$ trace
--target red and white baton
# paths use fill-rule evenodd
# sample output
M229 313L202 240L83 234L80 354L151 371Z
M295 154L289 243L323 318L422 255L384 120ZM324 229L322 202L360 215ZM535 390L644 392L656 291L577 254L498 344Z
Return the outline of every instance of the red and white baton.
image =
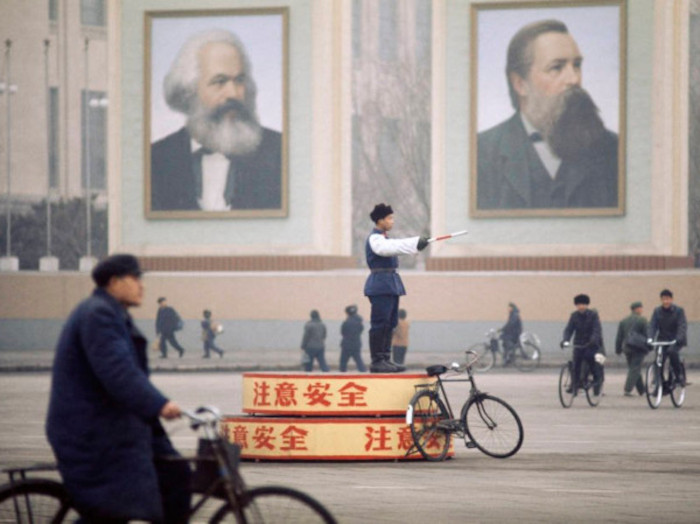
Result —
M464 235L468 233L467 229L462 231L458 231L453 233L435 237L432 237L428 239L428 243L432 243L432 242L444 240Z

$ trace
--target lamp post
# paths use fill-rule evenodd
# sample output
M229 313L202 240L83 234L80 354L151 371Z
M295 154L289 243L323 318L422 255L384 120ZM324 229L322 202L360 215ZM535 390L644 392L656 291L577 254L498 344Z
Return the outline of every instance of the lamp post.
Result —
M84 43L84 70L85 78L83 112L85 136L84 162L85 182L86 216L86 255L80 259L79 264L80 271L91 271L96 264L97 260L92 255L91 243L92 239L91 230L91 224L92 220L91 211L91 180L90 157L90 133L89 100L90 93L89 84L89 38L85 38Z
M51 228L52 226L51 213L51 118L49 72L49 61L50 39L44 39L44 64L45 86L46 120L47 156L47 175L46 179L47 183L46 200L46 256L40 258L39 263L39 267L40 271L58 271L59 267L59 258L52 256L52 233Z
M6 186L6 249L5 256L0 258L0 271L17 271L19 268L19 262L18 258L11 255L11 151L11 97L17 90L17 86L11 83L11 59L12 41L8 38L5 42L5 78L6 82L0 86L0 93L4 92L7 96L6 103L6 175L7 179Z

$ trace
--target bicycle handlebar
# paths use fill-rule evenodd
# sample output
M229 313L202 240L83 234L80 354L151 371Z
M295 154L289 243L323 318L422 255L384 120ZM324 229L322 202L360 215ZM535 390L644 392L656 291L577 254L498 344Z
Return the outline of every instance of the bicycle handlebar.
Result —
M677 340L674 340L670 341L654 341L647 343L651 346L656 348L657 347L665 347L675 345L677 342Z
M221 419L221 414L218 408L211 406L199 406L194 412L187 410L182 410L181 413L190 420L190 425L191 429L196 431L201 427L205 427L205 432L208 436L212 436L215 432L217 426Z

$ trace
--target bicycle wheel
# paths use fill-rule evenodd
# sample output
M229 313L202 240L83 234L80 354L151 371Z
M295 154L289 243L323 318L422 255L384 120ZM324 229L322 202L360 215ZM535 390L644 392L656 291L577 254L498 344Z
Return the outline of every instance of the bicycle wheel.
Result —
M514 364L517 369L524 372L529 372L535 370L539 365L541 352L539 348L530 342L528 342L519 345L514 354Z
M443 424L449 420L448 412L443 402L435 392L429 391L420 391L414 395L409 404L409 409L411 416L407 416L407 422L410 427L414 445L425 459L431 461L442 461L446 456L450 446L451 433Z
M214 524L223 523L252 524L263 523L316 523L333 524L337 522L330 512L319 502L309 495L291 488L276 486L266 486L248 490L242 496L243 516L239 519L228 504L219 509L209 522Z
M506 458L511 456L519 450L523 441L523 427L518 415L513 408L504 401L494 396L483 394L470 400L463 411L462 423L468 436L477 448L487 455L497 458Z
M572 362L568 362L562 366L559 379L559 390L558 388L560 402L563 407L568 408L572 405L575 394L573 390L572 367Z
M670 394L672 403L673 403L674 407L679 408L683 405L685 398L685 385L680 384L685 384L686 380L685 367L683 362L680 362L680 366L681 376L677 378L682 382L680 383L676 383L671 386ZM672 373L673 378L675 378L675 374Z
M495 360L495 356L488 344L484 343L480 343L472 346L467 350L475 352L478 358L472 366L475 371L482 372L487 372L494 366Z
M645 387L647 400L649 405L652 409L656 409L660 405L663 393L662 379L661 372L654 361L647 366Z
M78 514L72 507L69 497L61 483L52 480L44 479L27 479L0 487L0 523L32 523L39 524L50 523L73 522L78 518Z
M584 384L585 395L589 405L592 407L597 407L600 402L600 398L602 390L602 384L596 384L595 376L586 362L584 362L583 365L582 376L582 380Z

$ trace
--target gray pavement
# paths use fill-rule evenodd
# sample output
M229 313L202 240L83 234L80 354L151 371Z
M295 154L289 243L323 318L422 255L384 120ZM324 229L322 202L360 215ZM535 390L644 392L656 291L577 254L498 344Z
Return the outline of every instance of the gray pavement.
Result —
M675 410L666 396L658 410L651 410L644 399L622 397L623 370L610 369L606 374L606 393L599 407L590 409L583 398L577 398L571 410L561 408L556 395L557 371L545 368L532 374L497 371L476 377L480 388L509 401L521 416L525 430L525 441L517 456L503 460L494 459L456 442L456 458L438 464L419 461L366 463L362 462L311 463L247 462L242 465L243 474L250 485L283 484L308 492L328 506L342 523L407 523L432 522L520 523L563 522L698 523L700 511L700 388L690 385L685 406ZM7 373L0 374L0 464L52 459L43 434L43 422L50 379L49 373ZM209 403L220 407L225 414L241 413L241 374L234 372L210 372L188 373L163 372L154 374L153 380L167 394L187 408ZM194 449L197 438L182 421L166 425L177 447L188 452ZM467 395L461 384L452 384L450 390L452 401L460 401ZM688 380L698 381L691 372Z

